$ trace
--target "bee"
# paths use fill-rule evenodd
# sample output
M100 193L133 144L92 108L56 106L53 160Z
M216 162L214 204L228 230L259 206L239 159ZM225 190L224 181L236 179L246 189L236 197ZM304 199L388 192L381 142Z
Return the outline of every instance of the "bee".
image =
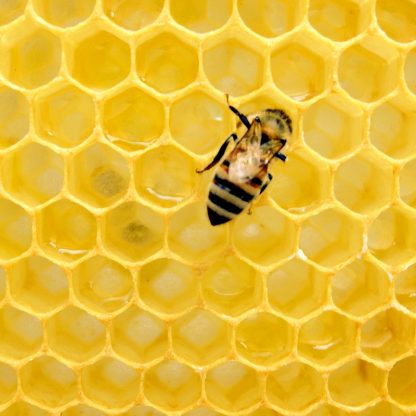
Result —
M275 158L285 161L287 157L280 152L287 142L287 138L292 134L292 120L282 109L267 109L247 116L241 113L234 107L229 104L228 95L226 95L228 107L239 119L237 126L237 132L241 126L246 129L240 140L234 131L221 146L214 158L206 167L196 171L200 174L212 168L220 162L216 169L209 189L207 205L208 217L212 226L223 224L231 220L251 205L254 200L262 194L272 180L272 176L268 171L270 162ZM225 155L230 143L234 144L233 148Z

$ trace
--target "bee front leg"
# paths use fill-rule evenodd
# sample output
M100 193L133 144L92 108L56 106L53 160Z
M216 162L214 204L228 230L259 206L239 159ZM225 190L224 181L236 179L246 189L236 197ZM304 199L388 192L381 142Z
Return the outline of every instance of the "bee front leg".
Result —
M227 104L230 110L236 115L237 115L246 128L249 129L251 125L246 116L238 111L239 110L229 104L229 96L230 95L226 94L226 98Z

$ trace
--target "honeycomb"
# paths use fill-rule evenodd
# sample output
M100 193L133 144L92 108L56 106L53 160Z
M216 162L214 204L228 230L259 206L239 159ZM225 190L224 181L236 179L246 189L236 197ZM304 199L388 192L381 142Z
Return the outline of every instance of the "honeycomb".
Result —
M0 416L205 416L236 415L259 416L416 416L416 0L0 0ZM230 93L231 103L247 114L266 108L282 108L291 115L295 129L285 150L289 160L272 165L273 182L254 206L252 215L243 214L225 226L211 227L206 216L206 197L212 174L197 175L194 170L205 166L237 123L226 104L224 93Z

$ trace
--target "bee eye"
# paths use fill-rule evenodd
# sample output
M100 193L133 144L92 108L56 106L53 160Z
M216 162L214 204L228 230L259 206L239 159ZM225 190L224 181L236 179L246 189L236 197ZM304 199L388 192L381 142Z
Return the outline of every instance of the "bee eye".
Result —
M255 118L256 123L257 122L260 123L260 119L257 115Z

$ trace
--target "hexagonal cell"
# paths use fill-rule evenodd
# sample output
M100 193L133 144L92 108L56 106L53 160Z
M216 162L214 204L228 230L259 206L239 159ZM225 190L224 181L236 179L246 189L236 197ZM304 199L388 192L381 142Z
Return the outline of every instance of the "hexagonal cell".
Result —
M254 210L252 215L242 214L236 219L232 234L233 242L236 248L241 255L256 263L263 265L268 266L293 254L296 246L296 242L297 226L288 218L269 206L260 206Z
M68 67L71 74L74 78L87 87L98 90L112 87L126 78L130 71L130 48L125 42L112 34L104 30L99 30L82 39L74 40L67 54L68 58Z
M235 256L225 256L208 267L203 276L202 281L202 293L208 308L212 309L220 313L232 316L236 316L250 309L259 304L262 293L262 284L261 277L256 270Z
M91 213L81 206L67 199L63 199L52 203L43 209L38 214L38 226L39 224L38 237L39 243L44 252L59 260L68 261L79 259L88 253L96 245L96 219Z
M0 148L5 148L18 142L25 137L29 130L29 105L25 96L21 93L6 86L2 86L0 89ZM1 11L0 16L2 16Z
M400 191L400 196L403 202L404 202L413 208L416 208L416 186L414 180L416 173L416 159L413 159L403 166L400 172L400 183L399 187Z
M36 13L46 21L54 25L62 27L68 27L73 26L86 19L89 17L93 10L95 5L96 0L34 0L33 5Z
M110 313L115 312L125 306L129 303L134 291L132 277L130 271L114 261L101 256L95 256L78 265L72 272L73 291L79 302L83 303L86 307L100 313Z
M59 85L48 89L48 90L40 95L36 96L34 104L34 120L37 133L44 139L65 148L69 148L78 145L84 141L93 133L95 125L95 111L93 99L83 91L69 84L65 85Z
M227 412L240 412L258 403L261 399L262 395L260 385L259 375L255 370L236 361L228 361L208 370L205 381L205 391L207 399L211 404Z
M165 414L163 414L155 409L149 406L137 406L133 407L129 410L118 415L119 416L165 416Z
M395 296L398 302L408 309L410 311L416 313L416 265L413 265L398 274L395 280Z
M399 69L398 62L399 55L397 48L386 42L382 37L374 36L368 36L343 51L339 59L338 76L341 87L355 99L367 102L376 101L389 93L397 86Z
M378 24L385 33L391 38L399 42L410 42L416 39L416 20L413 18L416 14L416 4L411 0L378 0L376 4L376 15Z
M330 192L330 173L329 166L321 161L316 160L315 156L307 150L301 148L290 153L290 163L275 163L270 170L274 178L268 189L270 197L280 206L290 212L297 213L302 213L308 210L316 208L329 198Z
M209 364L225 356L230 352L231 330L231 326L212 313L208 311L200 309L195 309L182 317L175 320L172 326L172 344L174 353L182 359L195 365L204 365Z
M394 185L393 166L389 163L382 159L374 152L370 150L363 150L346 161L338 167L335 173L334 184L334 190L336 198L345 206L352 210L361 214L370 214L386 205L393 199Z
M414 101L404 96L398 96L388 101L375 109L371 118L370 133L370 137L372 144L384 153L393 158L401 158L406 157L414 153L416 149L416 145L413 139L413 133L416 127L416 106Z
M19 17L24 11L28 0L11 0L0 4L0 25L5 25Z
M293 1L289 0L279 0L277 1L263 0L258 1L254 0L238 0L238 10L241 17L245 24L252 30L262 36L267 37L275 37L291 30L300 23L302 17L301 2L298 0Z
M416 403L416 356L410 356L399 361L393 366L388 375L388 391L391 398L400 404L407 406L414 406Z
M0 198L0 260L7 260L20 255L30 247L32 240L32 222L27 212L22 208L9 200Z
M0 404L4 404L11 400L15 395L17 388L17 379L16 370L10 366L4 363L0 362Z
M304 411L312 405L320 400L323 394L324 384L321 374L311 367L305 364L297 362L293 362L268 374L266 385L266 395L268 400L274 405L286 411L292 412Z
M405 63L404 70L405 80L410 91L414 94L416 94L416 48L414 48L408 52Z
M69 306L48 319L46 323L46 329L49 348L59 355L68 360L76 362L82 362L86 361L100 353L103 349L105 345L106 332L104 324L83 310L73 306Z
M381 312L363 324L361 330L361 350L372 359L383 361L390 361L404 354L413 348L415 332L415 324L413 319L397 309L391 308Z
M65 272L57 265L44 258L37 256L27 257L12 265L8 270L9 281L8 279L10 293L12 297L17 303L38 313L43 313L51 311L66 302L68 298L68 281Z
M219 90L234 96L239 96L247 94L260 87L263 81L263 58L259 56L257 51L248 47L248 42L241 42L237 39L231 38L225 40L218 44L211 47L203 52L203 67L206 75L211 84Z
M51 357L43 355L28 362L20 371L21 387L26 396L37 403L45 406L54 408L59 407L75 399L78 393L78 386L77 377L73 370Z
M3 50L4 51L2 69L3 75L13 83L28 89L32 89L48 83L57 76L61 65L61 44L59 38L49 31L29 20L24 20L13 26L3 34L2 40Z
M416 234L416 217L413 211L399 207L392 207L384 211L374 220L369 229L368 234L368 244L369 252L383 262L391 266L397 266L407 262L415 256L416 252Z
M354 359L330 373L328 383L329 394L334 401L347 406L361 406L379 397L383 394L385 373L381 369L366 361L358 359Z
M128 30L138 30L152 23L159 15L163 7L164 1L162 0L103 0L103 6L104 12L112 21Z
M330 405L324 404L315 409L306 415L309 416L349 416L352 414L349 412L347 412L336 407Z
M250 315L240 322L236 328L235 338L236 350L245 359L257 365L268 366L274 364L289 354L293 348L293 328L284 320L264 311Z
M357 35L366 29L371 19L372 10L367 2L354 0L311 0L309 7L309 21L314 28L323 35L335 41L346 41Z
M405 416L408 414L396 406L390 403L385 401L381 401L375 405L368 408L362 411L356 413L357 416Z
M273 51L271 57L271 70L274 82L278 88L294 100L301 101L307 100L320 94L329 87L331 80L331 72L329 66L329 58L331 54L329 47L313 34L306 32L302 32L290 38Z
M103 242L107 250L128 261L134 261L143 260L155 253L162 248L163 244L164 230L165 226L163 218L159 213L145 206L133 201L127 201L105 214L102 232Z
M164 107L157 99L137 88L129 88L114 96L105 101L103 106L102 121L103 126L106 137L113 143L127 150L136 150L144 147L156 139L162 134L164 127Z
M197 371L186 365L175 361L168 360L160 363L146 371L144 378L144 395L151 403L168 411L177 411L188 407L197 402L201 394L201 381L200 376Z
M138 371L120 361L110 357L105 357L89 366L82 368L81 373L81 384L83 392L87 398L93 402L110 409L123 407L132 403L138 395L140 387L140 375Z
M168 243L171 250L188 260L202 262L214 259L226 248L227 242L227 236L226 227L212 227L208 220L205 203L193 203L187 205L178 211L174 213L170 219L168 234Z
M141 80L155 89L163 93L169 93L182 88L194 81L197 75L198 69L198 57L195 49L171 33L162 33L148 40L144 43L138 46L136 53L136 68L138 75Z
M176 205L182 202L191 196L194 190L196 178L194 173L196 168L194 160L185 153L173 146L161 146L142 155L136 160L135 167L135 183L137 192L153 204L168 208Z
M113 350L120 356L130 361L137 363L142 363L149 362L164 356L168 348L168 339L166 323L154 315L146 311L140 309L134 305L111 321L111 342Z
M81 404L74 406L66 409L66 410L61 413L62 416L105 416L105 413L104 413L99 410L89 406Z
M332 94L320 100L308 107L304 114L303 125L304 139L308 146L321 155L327 158L334 159L344 156L357 148L362 141L365 133L364 126L364 114L363 109L341 95L336 94Z
M16 401L4 410L0 412L0 416L47 416L51 414L44 410L43 410L38 407L23 401Z
M356 345L357 333L357 324L342 315L332 311L326 311L314 318L313 318L302 325L300 329L298 343L298 351L301 356L312 362L322 366L329 366L342 359L354 353Z
M320 307L325 303L327 296L327 276L322 272L316 269L312 266L298 259L292 259L272 272L267 279L267 291L269 303L277 310L282 313L291 317L299 319Z
M71 193L80 199L91 205L98 207L105 207L119 200L126 192L129 186L130 176L129 168L126 160L119 154L110 147L100 143L94 143L89 148L85 148L72 159L69 165L68 174L68 186Z
M363 226L361 222L356 219L349 216L344 211L337 208L331 208L320 212L304 221L301 227L300 243L299 244L300 248L309 259L325 267L333 267L350 259L356 255L361 251L363 243Z
M214 30L224 25L229 18L232 12L232 0L190 0L172 0L170 3L170 12L173 18L180 24L193 31L201 33Z
M390 283L388 275L382 268L365 258L356 260L337 272L332 278L331 287L332 299L336 306L347 313L356 316L362 316L367 314L387 303L389 299Z
M19 148L15 151L6 155L2 162L1 168L3 184L6 191L26 204L34 206L45 202L59 193L63 187L64 173L64 162L61 156L48 148L37 143L30 143L27 145Z

